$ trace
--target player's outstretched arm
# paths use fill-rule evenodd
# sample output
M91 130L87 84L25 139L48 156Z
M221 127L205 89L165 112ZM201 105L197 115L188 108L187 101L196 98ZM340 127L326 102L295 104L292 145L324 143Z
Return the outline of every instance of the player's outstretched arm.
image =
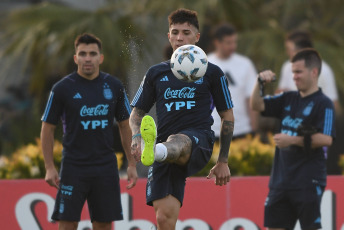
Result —
M59 188L59 176L54 164L53 156L54 138L54 134L56 126L52 124L46 123L48 122L44 122L42 123L41 136L41 142L44 159L46 172L45 180L49 185L54 187Z
M232 137L233 137L234 123L234 118L233 111L232 109L224 111L220 112L219 112L222 122L220 137L220 151L219 155L218 160L215 166L211 169L209 174L207 178L212 178L214 175L216 178L215 183L220 186L225 185L229 182L230 178L230 171L228 165L228 159L229 149Z
M136 167L136 162L134 158L131 154L131 148L130 150L131 143L131 139L132 133L130 129L129 123L129 119L126 120L118 122L118 125L121 138L122 145L126 155L128 162L127 174L128 176L128 182L127 189L129 189L133 188L136 184L138 177Z
M257 81L251 96L250 101L250 105L253 110L260 112L264 111L265 109L264 101L262 96L261 96L258 78L264 84L271 82L275 80L275 72L274 74L271 70L267 70L259 73L257 77Z
M129 123L132 133L131 149L131 153L134 158L136 161L140 161L141 159L141 141L140 128L142 120L146 113L142 110L135 107L132 111L130 116Z

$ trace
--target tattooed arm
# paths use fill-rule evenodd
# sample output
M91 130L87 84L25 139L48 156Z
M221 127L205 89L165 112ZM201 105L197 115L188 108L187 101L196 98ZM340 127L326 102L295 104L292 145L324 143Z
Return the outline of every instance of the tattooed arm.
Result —
M140 129L142 118L144 117L145 113L146 112L142 110L135 107L132 111L130 116L129 123L132 133L131 152L136 161L140 161L141 155L141 142Z
M234 124L234 119L233 115L232 110L228 110L232 112L225 115L230 116L226 119L223 119L222 117L222 123L220 137L220 151L218 159L219 162L222 162L227 163L228 161L228 157L230 145L233 136Z
M230 171L228 165L228 159L229 149L231 141L233 135L234 125L234 118L232 109L224 111L220 112L219 112L222 122L220 137L220 151L217 163L216 164L210 171L209 176L208 174L208 179L214 176L216 177L216 182L215 180L216 185L221 185L219 186L226 185L228 181L229 183L230 177Z

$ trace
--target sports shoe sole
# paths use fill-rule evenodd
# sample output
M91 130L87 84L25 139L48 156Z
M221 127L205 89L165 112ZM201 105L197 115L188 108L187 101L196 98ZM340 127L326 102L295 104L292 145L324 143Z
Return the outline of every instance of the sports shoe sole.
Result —
M144 147L143 151L141 155L141 161L143 165L148 166L152 165L154 161L155 150L156 136L157 135L156 126L154 120L151 116L147 115L143 117L140 128L141 136L144 142Z

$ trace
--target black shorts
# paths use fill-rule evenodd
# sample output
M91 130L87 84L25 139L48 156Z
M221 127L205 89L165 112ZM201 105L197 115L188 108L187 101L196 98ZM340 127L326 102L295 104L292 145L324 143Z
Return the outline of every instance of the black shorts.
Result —
M60 187L57 194L54 210L52 217L53 220L75 221L78 222L80 221L81 212L85 202L87 200L91 221L104 222L110 222L123 219L120 193L119 176L116 161L116 159L106 165L82 167L80 166L63 165L60 175L61 176Z
M150 166L148 173L148 177L146 189L146 200L148 205L152 206L154 201L165 197L171 195L178 199L182 206L183 202L185 183L187 177L196 173L204 168L210 159L212 152L214 141L214 136L213 131L189 129L181 132L178 134L186 134L192 141L192 152L188 164L184 166L170 163L164 163L154 162L152 166Z
M281 228L293 230L295 225L298 219L302 229L321 229L321 224L320 205L322 196L324 191L324 186L315 185L314 186L302 189L289 190L277 189L270 189L268 196L266 200L265 205L264 226L271 228Z

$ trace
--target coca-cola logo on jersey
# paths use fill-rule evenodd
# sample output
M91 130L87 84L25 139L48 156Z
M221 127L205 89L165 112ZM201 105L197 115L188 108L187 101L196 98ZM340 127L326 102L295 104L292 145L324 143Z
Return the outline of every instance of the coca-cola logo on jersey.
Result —
M166 99L177 98L194 98L195 94L195 89L197 88L191 87L184 87L184 88L176 90L172 90L171 88L167 88L164 94L164 98Z
M80 113L80 114L82 117L89 116L100 116L107 115L108 113L108 109L109 105L105 104L100 104L94 107L88 107L85 105L81 108Z

